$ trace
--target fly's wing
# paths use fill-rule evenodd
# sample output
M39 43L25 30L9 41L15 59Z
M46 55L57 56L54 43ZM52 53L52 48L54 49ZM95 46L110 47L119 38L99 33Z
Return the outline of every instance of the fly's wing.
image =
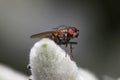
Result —
M56 31L46 31L48 32L43 32L36 34L32 35L31 38L47 38L52 37L55 32Z
M56 28L52 28L56 30L59 29L66 29L68 27L65 25L61 25Z

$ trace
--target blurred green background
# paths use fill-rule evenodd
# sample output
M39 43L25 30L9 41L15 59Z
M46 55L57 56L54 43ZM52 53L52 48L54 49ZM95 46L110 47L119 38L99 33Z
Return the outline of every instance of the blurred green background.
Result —
M78 0L80 1L72 0L0 0L0 63L2 63L12 67L20 71L25 73L30 74L29 70L26 67L29 62L29 52L34 43L40 39L30 39L30 36L36 33L42 32L44 31L51 30L56 27L60 25L68 25L75 26L80 30L80 34L79 38L75 40L79 43L75 48L73 54L78 66L89 69L90 70L98 75L108 75L113 77L117 77L120 76L120 9L119 0Z

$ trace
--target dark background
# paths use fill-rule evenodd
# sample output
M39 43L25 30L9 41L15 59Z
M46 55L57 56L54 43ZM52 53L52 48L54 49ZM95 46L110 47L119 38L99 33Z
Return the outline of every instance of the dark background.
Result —
M68 25L75 26L80 30L80 34L79 38L75 40L79 43L75 48L73 53L76 61L78 65L91 71L98 75L108 75L113 77L117 77L120 76L120 5L119 0L81 0L77 1L73 0L0 0L0 63L2 63L14 68L25 73L30 74L29 70L26 67L29 62L29 52L34 43L40 39L30 39L30 35L41 32L49 30L51 30L56 27L60 25Z

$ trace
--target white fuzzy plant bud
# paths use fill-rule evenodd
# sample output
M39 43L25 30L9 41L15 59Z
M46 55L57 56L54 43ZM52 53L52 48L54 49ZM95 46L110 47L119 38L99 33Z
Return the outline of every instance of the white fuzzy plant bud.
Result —
M35 43L35 44L31 50L30 53L30 64L32 76L32 80L99 80L96 77L87 71L85 71L82 69L78 68L75 62L70 59L69 55L66 56L66 52L62 49L53 41L49 39L45 38L46 39L43 39Z
M28 80L28 76L25 75L7 66L2 64L0 64L0 80Z
M119 80L120 80L120 78L116 79Z

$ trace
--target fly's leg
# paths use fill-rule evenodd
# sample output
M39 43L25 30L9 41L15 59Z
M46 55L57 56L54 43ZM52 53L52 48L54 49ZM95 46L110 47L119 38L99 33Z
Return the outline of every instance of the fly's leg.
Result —
M73 46L72 47L73 43L75 45L78 43L76 42L69 42L70 46L70 53L69 53L71 60L75 61L74 60L74 58L72 54Z
M73 47L71 43L70 45L70 53L69 53L71 60L75 61L74 60L74 58L72 53Z

